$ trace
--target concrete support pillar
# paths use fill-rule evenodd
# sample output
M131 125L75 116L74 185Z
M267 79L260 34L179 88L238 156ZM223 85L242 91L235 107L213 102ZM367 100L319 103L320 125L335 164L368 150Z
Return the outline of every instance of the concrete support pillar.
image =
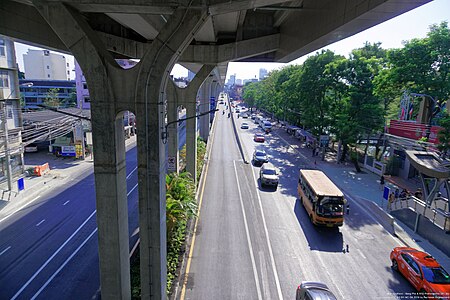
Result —
M186 122L186 170L191 174L196 182L197 175L197 118L195 118L197 111L197 105L196 101L198 92L200 87L204 81L210 74L214 67L210 65L204 65L199 71L193 79L186 89L184 100L185 105L186 109L186 117L189 118Z
M208 65L204 65L195 76L186 88L179 88L170 80L166 88L168 99L174 99L172 102L176 103L176 105L170 104L170 100L168 100L168 116L175 117L175 114L169 110L175 110L176 106L183 105L186 109L186 169L192 176L195 181L196 179L196 170L197 152L196 148L197 128L197 110L196 99L199 88L214 68L214 66ZM177 141L175 145L175 139L172 140L172 135L176 134L175 131L169 131L169 156L177 150L176 158L178 161L178 138L176 138ZM173 150L171 152L171 146Z
M155 40L148 47L140 62L133 69L122 70L99 41L100 39L81 15L72 7L66 5L62 2L45 2L38 0L33 0L33 4L80 63L90 89L93 135L95 151L94 167L96 190L101 292L102 299L130 299L129 240L128 227L124 132L121 112L132 111L137 115L139 204L141 283L141 294L143 299L165 299L166 279L166 230L165 207L165 179L166 167L165 146L162 142L161 134L165 124L164 112L165 89L169 73L179 56L191 41L193 36L207 20L207 10L175 9Z
M165 149L161 137L161 131L164 126L164 110L165 90L169 79L168 75L178 57L189 43L194 35L207 20L207 10L192 10L176 9L151 45L140 62L141 66L137 80L136 95L136 106L138 125L138 151L139 201L140 213L139 218L140 230L141 298L146 299L165 299L166 279L166 221L165 198Z
M179 94L177 91L178 88L172 80L169 80L167 86L166 90L167 94L167 119L168 125L167 129L168 159L167 157L168 165L168 171L179 173L179 149L178 126L179 124L176 122L178 119Z
M107 299L117 298L130 299L129 245L126 180L125 155L125 147L122 118L122 114L117 114L120 110L118 103L121 93L117 91L123 88L127 90L129 80L119 80L125 84L114 85L118 80L121 69L103 48L98 47L98 38L78 12L60 2L47 3L38 1L34 1L35 6L66 45L76 57L82 68L89 86L92 103L91 107L93 138L95 149L94 171L95 175L97 214L100 273L102 298Z
M202 114L210 110L210 98L212 94L211 92L212 76L211 74L207 80L203 83L201 87L199 96L200 100L199 109L199 114ZM210 116L210 114L203 115L199 118L200 126L200 136L203 140L207 141L209 136L210 126Z

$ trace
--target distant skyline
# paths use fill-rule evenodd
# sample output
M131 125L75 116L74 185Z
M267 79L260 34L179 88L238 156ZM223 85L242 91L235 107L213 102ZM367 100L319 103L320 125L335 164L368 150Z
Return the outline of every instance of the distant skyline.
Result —
M303 63L309 55L312 55L323 49L328 49L333 51L338 54L347 56L352 50L363 46L365 42L374 43L381 42L381 46L386 49L402 47L402 42L416 38L424 38L429 30L430 25L441 23L443 21L449 22L450 18L450 0L435 0L397 17L380 24L355 35L327 46L295 60L287 64L273 63L236 63L232 62L228 63L227 80L231 75L236 74L236 78L242 80L246 79L259 78L259 68L264 68L269 72L287 65ZM19 43L15 43L17 60L21 71L24 71L23 60L23 55L30 49L42 49L35 47ZM181 66L177 65L173 68L172 73L177 77L187 77L187 70ZM70 65L70 69L74 71L74 60L73 56L65 54L60 54L65 56ZM71 72L71 78L75 78L74 72Z

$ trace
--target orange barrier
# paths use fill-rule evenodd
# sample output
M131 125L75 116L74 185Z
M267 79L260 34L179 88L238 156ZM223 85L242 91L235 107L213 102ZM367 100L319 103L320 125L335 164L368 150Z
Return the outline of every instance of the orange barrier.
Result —
M34 169L34 175L39 176L41 176L49 172L50 170L49 164L47 163L44 164L40 166L35 166Z

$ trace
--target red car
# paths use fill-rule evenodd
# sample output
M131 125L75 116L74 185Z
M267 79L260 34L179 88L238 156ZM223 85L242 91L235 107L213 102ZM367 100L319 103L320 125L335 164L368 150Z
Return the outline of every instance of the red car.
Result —
M429 299L450 299L450 276L430 254L408 247L395 247L389 256L392 262L392 268L400 272L415 288L418 291Z
M256 133L254 136L254 141L257 142L264 142L265 140L265 138L263 134L261 133Z

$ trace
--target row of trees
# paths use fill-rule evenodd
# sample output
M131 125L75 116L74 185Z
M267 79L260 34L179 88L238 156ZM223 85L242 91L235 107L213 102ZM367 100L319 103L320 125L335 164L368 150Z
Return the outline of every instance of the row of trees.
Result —
M312 55L301 65L293 65L271 72L267 78L259 82L249 83L244 86L243 97L247 104L273 113L276 118L303 126L316 135L325 134L332 134L344 147L341 158L343 160L350 146L355 144L358 139L377 132L382 132L387 120L398 117L400 99L404 91L430 95L440 103L449 99L450 91L450 32L447 22L432 26L425 38L406 41L403 48L386 50L382 48L380 43L366 43L362 48L354 49L347 58L328 50ZM413 97L415 114L417 112L421 98Z

